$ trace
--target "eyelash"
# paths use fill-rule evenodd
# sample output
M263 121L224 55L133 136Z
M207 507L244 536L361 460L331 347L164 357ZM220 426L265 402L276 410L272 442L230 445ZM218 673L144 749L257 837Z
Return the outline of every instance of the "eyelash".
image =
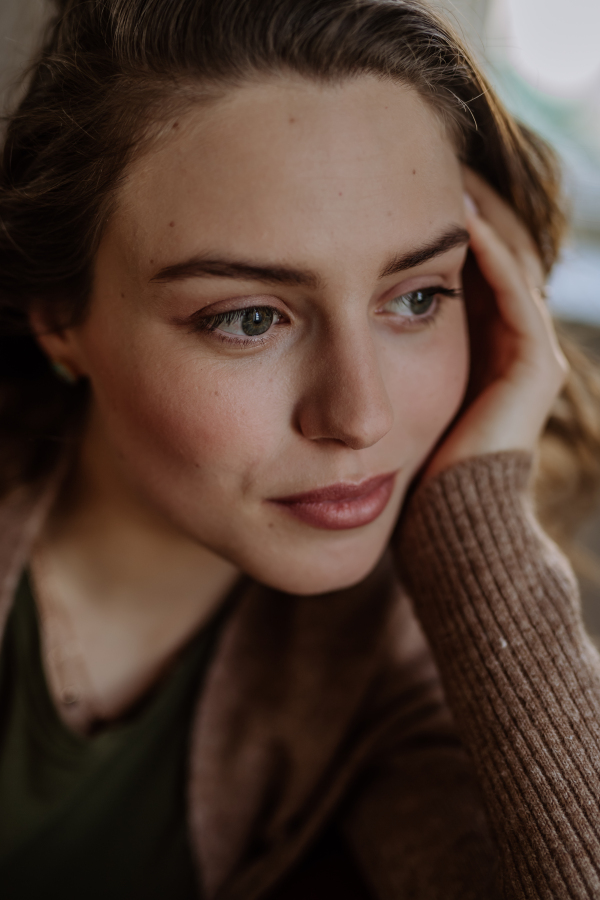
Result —
M397 295L389 300L386 305L397 299L419 293L429 298L435 298L440 296L452 298L462 298L463 294L462 290L457 288L447 288L440 286L433 286L428 288L416 289ZM435 322L440 309L440 304L436 303L431 309L421 315L405 316L404 328L409 329L415 327L420 328L431 325Z
M251 306L220 313L207 317L197 316L192 318L192 332L207 332L212 334L218 339L226 343L244 346L258 346L269 340L267 331L264 337L260 336L252 338L241 338L237 336L216 331L219 326L225 324L230 325L241 320L247 310L272 311L279 317L279 321L273 323L274 327L286 320L282 313L274 307L269 307L264 306Z
M247 346L259 346L265 343L270 339L267 332L262 336L242 338L217 331L221 324L229 325L241 320L245 312L250 309L274 311L281 319L273 325L281 324L286 318L275 307L257 306L255 307L245 307L205 317L198 315L193 316L190 321L192 331L209 333L225 343ZM452 289L439 286L428 287L420 290L420 292L432 298L439 295L452 298L463 297L461 289ZM428 326L434 323L439 311L439 304L436 304L432 311L416 317L412 321L418 322L419 326ZM406 296L418 291L406 291ZM410 319L407 315L406 320L410 323ZM408 324L409 329L413 324Z

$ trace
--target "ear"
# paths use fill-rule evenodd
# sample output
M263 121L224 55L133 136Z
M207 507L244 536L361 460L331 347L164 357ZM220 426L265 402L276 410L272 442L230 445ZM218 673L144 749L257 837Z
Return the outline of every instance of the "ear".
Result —
M58 329L50 325L43 309L37 303L29 310L29 321L34 338L52 363L64 368L66 372L70 373L74 381L86 374L84 366L82 366L81 353L75 330L71 328Z

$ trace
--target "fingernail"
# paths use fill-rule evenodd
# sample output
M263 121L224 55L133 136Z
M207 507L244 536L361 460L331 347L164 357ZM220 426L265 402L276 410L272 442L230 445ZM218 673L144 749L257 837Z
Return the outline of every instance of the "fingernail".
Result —
M478 215L479 211L471 195L464 191L464 204L467 212L474 215Z

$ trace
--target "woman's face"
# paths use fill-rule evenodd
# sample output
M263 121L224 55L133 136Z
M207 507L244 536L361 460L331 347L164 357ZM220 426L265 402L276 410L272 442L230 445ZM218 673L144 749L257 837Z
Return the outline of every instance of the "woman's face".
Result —
M371 570L385 548L409 483L460 407L468 374L468 344L462 299L434 292L459 288L466 247L461 169L450 140L434 114L411 89L365 77L334 87L291 78L243 86L211 106L195 109L170 124L168 136L132 167L98 252L90 315L68 335L74 364L91 379L94 401L91 423L96 459L171 525L265 583L300 595L333 590L359 581Z

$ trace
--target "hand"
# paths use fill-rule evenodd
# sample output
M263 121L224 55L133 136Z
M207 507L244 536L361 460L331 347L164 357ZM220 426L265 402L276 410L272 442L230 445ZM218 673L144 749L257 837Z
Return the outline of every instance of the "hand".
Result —
M428 478L466 458L499 451L517 449L533 451L555 400L568 375L568 364L560 349L549 313L543 298L544 272L535 244L524 225L513 210L484 180L469 169L464 169L465 187L476 208L466 201L467 227L471 236L471 249L479 272L464 274L467 311L472 307L471 328L475 328L475 340L472 344L473 364L475 371L485 355L485 370L479 374L468 393L473 399L468 402L427 466L423 478ZM477 325L485 322L486 334L477 335ZM486 337L490 341L489 352L485 352ZM480 311L483 303L487 310L482 316Z

